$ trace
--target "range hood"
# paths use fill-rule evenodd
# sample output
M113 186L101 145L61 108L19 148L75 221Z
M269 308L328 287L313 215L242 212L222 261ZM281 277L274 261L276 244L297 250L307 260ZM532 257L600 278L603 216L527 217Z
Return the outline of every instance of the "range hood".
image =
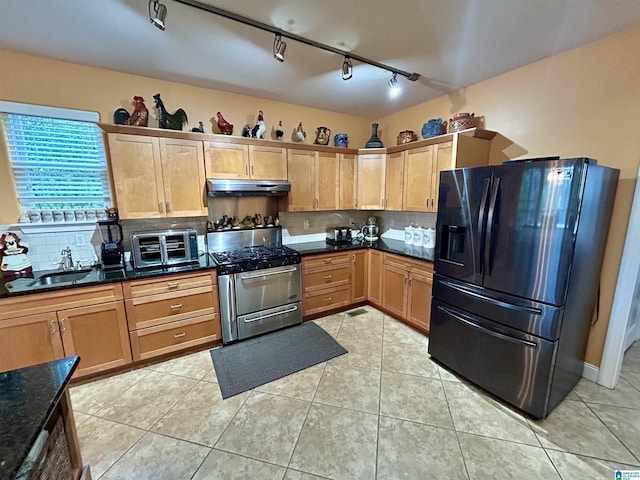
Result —
M239 197L262 196L286 196L291 189L291 185L289 181L247 180L207 179L207 197Z

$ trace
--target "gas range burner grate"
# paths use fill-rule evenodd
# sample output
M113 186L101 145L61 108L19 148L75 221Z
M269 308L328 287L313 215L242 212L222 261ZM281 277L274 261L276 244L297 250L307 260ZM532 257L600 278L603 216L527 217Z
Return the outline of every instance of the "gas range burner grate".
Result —
M239 263L254 260L266 260L290 256L299 255L297 251L285 246L275 246L271 247L261 246L253 246L237 250L222 252L217 252L212 254L218 264L226 264Z

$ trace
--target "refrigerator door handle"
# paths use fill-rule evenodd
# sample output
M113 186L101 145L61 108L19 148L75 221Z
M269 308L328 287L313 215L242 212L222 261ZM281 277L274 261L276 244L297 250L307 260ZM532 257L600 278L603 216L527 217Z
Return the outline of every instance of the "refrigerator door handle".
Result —
M443 312L472 327L494 337L530 348L537 349L538 345L536 343L516 338L497 332L467 319L450 309L442 306L436 307Z
M483 300L498 306L513 310L520 311L530 314L538 315L538 316L542 315L542 311L536 308L532 308L516 305L505 302L489 297L483 295L474 291L444 280L441 280L441 283L446 286L461 292L467 295L475 297Z
M495 178L495 184L491 196L491 201L489 207L487 223L487 228L486 241L484 247L484 264L487 272L490 276L491 271L490 266L490 255L492 246L493 226L497 197L500 185L500 178Z
M485 222L486 206L488 199L490 187L491 178L485 178L484 183L484 188L482 196L482 200L480 205L477 230L480 235L480 251L483 251L485 247L485 237L482 233L485 226ZM483 273L484 269L484 257L480 255L480 273Z

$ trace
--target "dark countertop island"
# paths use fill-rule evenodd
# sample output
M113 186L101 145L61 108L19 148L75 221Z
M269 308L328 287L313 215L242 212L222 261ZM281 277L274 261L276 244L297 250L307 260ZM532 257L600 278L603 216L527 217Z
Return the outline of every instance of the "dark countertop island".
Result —
M67 436L71 433L75 439L75 423L70 428L67 421L74 422L68 401L67 385L79 362L79 357L75 356L67 358L11 371L0 374L0 457L0 480L14 480L31 449L43 429L47 429L55 417L61 416L65 419L64 426ZM73 465L74 453L78 459L77 441L68 443L73 467L79 471L81 466Z

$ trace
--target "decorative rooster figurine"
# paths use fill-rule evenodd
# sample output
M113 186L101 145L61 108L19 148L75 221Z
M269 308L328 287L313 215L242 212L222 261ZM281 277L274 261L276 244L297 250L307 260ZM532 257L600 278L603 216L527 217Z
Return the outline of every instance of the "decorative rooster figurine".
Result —
M264 113L260 110L258 114L258 119L257 123L253 128L251 131L251 136L254 138L263 138L266 130L266 126L264 122L263 114Z
M232 135L233 131L233 125L226 121L222 115L221 112L217 112L217 121L218 129L219 127L221 133L225 135Z
M278 126L275 131L277 141L278 140L282 140L284 135L284 132L281 119L280 121L279 119Z
M302 143L305 141L306 133L303 129L302 124L302 122L300 122L297 128L296 133L296 137L299 142Z
M182 130L183 126L187 124L188 121L186 112L181 108L177 109L173 114L169 114L166 110L159 93L153 95L158 113L158 117L160 128L176 130Z
M148 110L145 105L143 97L137 96L133 96L134 104L134 111L130 116L126 109L122 108L117 109L114 113L114 124L140 126L144 127L148 126Z
M197 122L199 123L198 127L194 127L190 130L193 132L205 133L204 132L204 126L202 121Z

